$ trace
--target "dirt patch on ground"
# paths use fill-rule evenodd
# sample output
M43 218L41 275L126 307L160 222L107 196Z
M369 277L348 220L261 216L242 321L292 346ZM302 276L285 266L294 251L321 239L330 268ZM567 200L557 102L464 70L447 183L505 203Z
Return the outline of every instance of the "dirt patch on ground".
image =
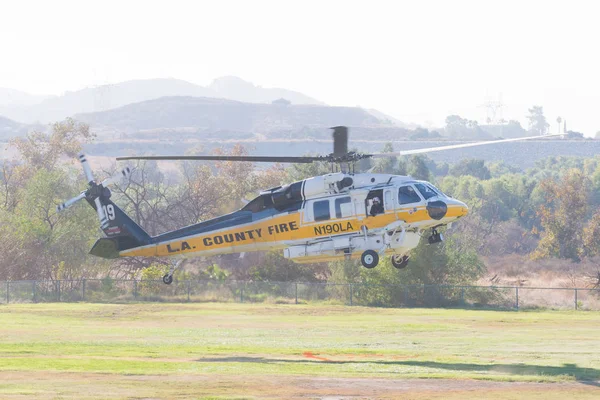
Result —
M600 383L547 383L499 382L472 380L331 378L299 376L250 375L226 376L216 374L204 375L154 375L134 376L87 373L39 372L0 372L0 398L5 399L94 399L98 398L109 399L179 399L215 396L267 399L332 399L408 398L415 399L438 398L507 398L521 398L513 394L520 394L524 398L556 398L549 395L567 398L591 399L600 397Z

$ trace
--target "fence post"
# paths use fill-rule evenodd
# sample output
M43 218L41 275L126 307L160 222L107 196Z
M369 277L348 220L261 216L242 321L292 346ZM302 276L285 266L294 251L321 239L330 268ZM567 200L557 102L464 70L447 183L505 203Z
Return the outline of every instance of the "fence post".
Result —
M465 306L464 293L464 287L461 287L461 303L463 307Z
M295 304L298 304L298 284L299 283L295 282Z
M244 286L241 287L240 296L240 302L243 303L244 303Z
M10 300L10 281L6 281L6 303L9 304Z
M575 310L578 310L578 291L576 287L574 291L575 293L575 298L574 296L575 304Z
M32 282L32 283L33 302L36 303L37 303L36 283L36 282L34 279Z
M518 312L519 308L519 289L518 287L514 288L516 289L516 309Z
M57 280L57 301L60 302L61 302L61 281L59 280Z
M190 281L188 278L187 283L187 301L190 302Z
M354 305L353 304L353 284L348 285L350 286L350 306Z
M82 282L82 301L85 302L85 295L86 283L86 279L83 279Z
M137 280L135 279L133 279L133 295L135 300L137 300L138 295Z

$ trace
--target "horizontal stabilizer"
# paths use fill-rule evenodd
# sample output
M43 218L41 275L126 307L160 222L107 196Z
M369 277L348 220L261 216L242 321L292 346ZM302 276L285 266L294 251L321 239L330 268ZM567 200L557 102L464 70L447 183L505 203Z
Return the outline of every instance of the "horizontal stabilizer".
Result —
M118 245L116 240L111 238L99 238L96 242L92 248L89 253L92 255L103 258L110 259L118 258L119 256Z

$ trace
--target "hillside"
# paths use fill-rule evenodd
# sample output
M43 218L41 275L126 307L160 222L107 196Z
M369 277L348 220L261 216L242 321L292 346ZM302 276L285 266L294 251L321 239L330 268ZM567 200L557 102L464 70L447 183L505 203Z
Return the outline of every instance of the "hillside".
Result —
M286 89L278 88L265 88L258 86L234 76L227 76L215 79L208 87L214 94L212 97L222 98L252 103L270 103L277 99L283 98L288 100L293 104L311 104L322 105L326 104L322 102L298 92Z
M255 103L268 103L280 98L284 98L295 104L323 104L318 101L300 93L284 89L274 88L263 88L235 77L222 77L214 80L212 84L207 87L176 79L162 79L134 80L68 92L61 96L55 96L46 98L32 96L22 92L6 90L6 95L0 90L0 115L4 115L14 120L26 123L51 123L77 114L104 111L120 107L129 104L170 96L185 96L222 98Z
M11 138L17 136L23 135L27 133L28 127L24 125L2 116L0 116L0 141L7 141Z
M118 132L130 138L159 138L173 140L179 139L208 137L242 139L258 135L265 138L304 138L308 137L329 138L329 127L343 124L353 127L353 135L365 135L371 138L392 137L398 138L405 137L411 131L397 127L390 122L380 120L365 110L357 107L337 107L313 105L292 105L247 103L229 100L200 97L165 97L163 98L137 103L102 112L75 115L76 119L90 124L101 135L107 132Z
M5 106L27 106L39 103L50 96L44 96L32 95L28 93L13 89L5 88L0 88L0 107Z

